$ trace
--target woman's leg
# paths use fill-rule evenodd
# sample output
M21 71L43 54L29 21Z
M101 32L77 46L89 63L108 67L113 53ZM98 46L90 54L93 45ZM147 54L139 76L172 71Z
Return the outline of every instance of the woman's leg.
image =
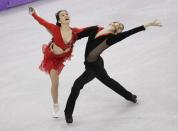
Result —
M58 90L59 80L59 76L56 70L52 69L51 69L50 73L51 85L51 94L53 102L53 117L57 117L59 116L58 112L59 114L59 110L58 97Z
M59 77L56 70L52 69L50 72L51 84L51 94L53 101L54 104L58 104L58 89L59 81Z

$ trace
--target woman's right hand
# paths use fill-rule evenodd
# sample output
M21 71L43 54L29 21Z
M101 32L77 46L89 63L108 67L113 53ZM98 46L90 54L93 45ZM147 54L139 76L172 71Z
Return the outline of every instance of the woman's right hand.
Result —
M29 7L29 14L32 15L34 13L36 13L35 9L33 7Z
M64 50L64 53L66 53L70 51L71 49L72 48L68 48Z

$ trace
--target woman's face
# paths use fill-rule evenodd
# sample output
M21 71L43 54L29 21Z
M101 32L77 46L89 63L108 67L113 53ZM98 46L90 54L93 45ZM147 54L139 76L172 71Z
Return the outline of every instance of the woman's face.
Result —
M59 14L59 23L64 24L69 24L70 22L70 17L67 11L63 10L65 11L61 11Z
M116 22L112 22L110 25L115 29L114 32L116 34L122 32L124 29L124 25L122 23Z

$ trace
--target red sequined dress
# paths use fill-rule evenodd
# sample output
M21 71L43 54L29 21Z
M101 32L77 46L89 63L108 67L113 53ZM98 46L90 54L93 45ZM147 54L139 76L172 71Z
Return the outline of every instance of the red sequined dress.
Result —
M40 69L41 70L49 74L51 70L51 69L55 69L59 75L62 70L64 66L64 63L65 61L70 59L72 54L73 48L73 46L76 40L83 38L88 36L91 30L91 27L84 28L78 29L80 28L71 28L72 30L72 38L69 43L65 44L63 39L61 35L60 28L59 26L53 24L48 22L42 18L40 17L35 13L33 13L32 16L42 25L51 33L53 37L52 36L52 41L48 44L44 44L42 47L42 52L43 50L44 57L39 67ZM58 55L55 54L51 51L50 46L53 41L58 47L59 47L63 50L70 48L70 51L67 52L62 54Z

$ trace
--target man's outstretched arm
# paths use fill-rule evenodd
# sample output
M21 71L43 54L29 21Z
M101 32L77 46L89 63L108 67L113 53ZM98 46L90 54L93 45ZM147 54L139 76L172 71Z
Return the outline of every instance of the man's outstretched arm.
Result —
M155 27L161 27L162 26L160 22L157 20L153 20L155 21L149 22L141 26L134 28L130 30L119 33L117 35L113 35L109 38L108 39L106 42L108 43L106 44L110 46L128 37L141 31L143 31L147 28L152 26Z

